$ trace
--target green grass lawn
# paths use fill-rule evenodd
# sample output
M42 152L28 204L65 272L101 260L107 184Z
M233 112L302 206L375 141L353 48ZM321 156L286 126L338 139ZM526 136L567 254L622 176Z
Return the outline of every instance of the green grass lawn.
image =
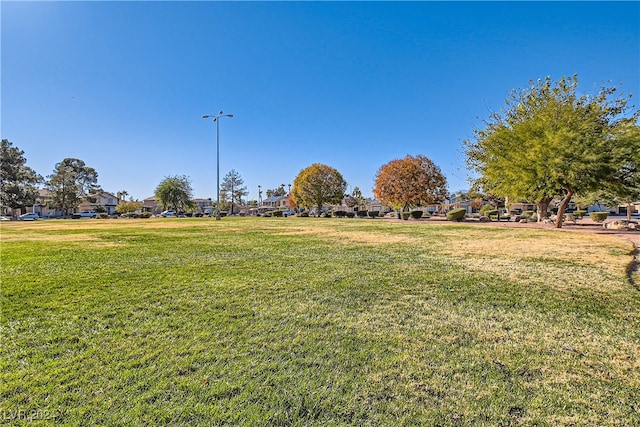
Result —
M640 425L640 293L626 277L632 245L613 237L560 231L360 219L270 218L225 218L221 221L198 219L41 221L2 223L0 416L4 423L91 425L556 425Z

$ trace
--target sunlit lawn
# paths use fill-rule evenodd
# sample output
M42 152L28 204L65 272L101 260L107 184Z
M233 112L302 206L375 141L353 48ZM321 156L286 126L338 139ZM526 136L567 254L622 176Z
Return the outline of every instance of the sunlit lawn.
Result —
M633 246L611 236L553 231L362 219L268 218L186 219L41 221L2 223L1 261L2 345L0 393L0 417L9 424L28 417L37 424L186 425L640 425L640 293L625 275Z

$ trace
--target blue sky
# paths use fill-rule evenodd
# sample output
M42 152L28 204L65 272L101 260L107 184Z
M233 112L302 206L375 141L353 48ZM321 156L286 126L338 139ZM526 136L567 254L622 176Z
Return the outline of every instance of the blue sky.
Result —
M264 189L292 183L299 171L317 161L339 169L352 189L357 186L370 197L377 170L385 163L408 154L424 154L433 160L446 175L451 192L468 187L462 143L491 111L499 110L512 89L525 88L532 79L578 74L582 91L594 92L603 84L619 85L624 92L640 95L640 3L634 2L92 2L1 2L1 136L26 152L27 164L43 176L50 175L56 163L67 157L78 158L97 170L101 187L114 193L124 189L136 200L151 196L159 182L168 175L188 175L196 197L215 197L216 175L215 124L200 117L222 110L235 115L220 122L220 176L235 168L243 178L251 199L257 199L258 184Z

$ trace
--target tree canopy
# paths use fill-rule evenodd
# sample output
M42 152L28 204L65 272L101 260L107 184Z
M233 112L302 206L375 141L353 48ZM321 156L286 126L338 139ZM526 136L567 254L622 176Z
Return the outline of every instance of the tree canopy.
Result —
M291 193L295 204L299 206L312 207L316 207L318 214L321 212L322 205L326 203L340 203L344 196L347 184L343 177L335 168L320 163L316 163L300 171L295 179Z
M115 209L116 212L120 214L129 214L141 210L143 206L143 202L137 201L124 201L124 200L119 202Z
M192 188L188 177L184 176L168 176L161 181L156 188L154 194L159 204L166 210L173 209L171 210L183 211L193 207L192 197Z
M53 207L62 211L67 214L81 203L82 199L90 194L100 191L100 187L97 185L98 175L94 168L86 166L85 162L79 159L71 158L66 158L61 162L56 164L53 174L48 176L45 186L49 192L50 199L49 204Z
M3 210L7 207L14 209L26 207L35 203L38 193L36 186L43 179L35 171L26 165L26 159L23 151L16 147L7 139L2 139L0 146L0 205Z
M285 189L285 185L281 184L278 188L274 189L267 189L266 191L266 195L268 198L273 197L277 197L284 196L287 194Z
M408 154L405 158L393 160L380 168L376 174L374 191L374 196L384 203L392 206L396 209L405 209L412 205L418 206L440 202L447 198L447 182L439 167L428 158L422 155L412 156Z
M477 174L476 184L484 193L502 197L528 200L538 204L539 220L543 217L550 202L556 197L561 197L556 226L561 227L565 209L573 195L591 191L613 180L629 152L618 137L620 130L636 120L636 116L625 114L628 110L626 97L616 97L616 87L603 87L595 96L579 95L577 75L571 78L563 77L555 83L549 78L530 83L529 89L511 92L503 111L492 114L483 127L474 130L474 139L464 141L469 169Z

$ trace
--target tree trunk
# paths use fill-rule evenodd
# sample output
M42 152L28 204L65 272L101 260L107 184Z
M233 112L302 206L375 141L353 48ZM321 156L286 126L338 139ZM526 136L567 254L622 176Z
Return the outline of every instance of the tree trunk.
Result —
M631 202L627 202L627 221L631 221L632 219L632 207L633 207Z
M542 222L542 221L545 217L549 206L550 200L551 199L544 199L536 203L537 209L537 222Z
M563 221L564 215L566 208L572 197L574 193L573 190L569 190L561 202L558 208L557 216L555 226L557 228L562 228Z

